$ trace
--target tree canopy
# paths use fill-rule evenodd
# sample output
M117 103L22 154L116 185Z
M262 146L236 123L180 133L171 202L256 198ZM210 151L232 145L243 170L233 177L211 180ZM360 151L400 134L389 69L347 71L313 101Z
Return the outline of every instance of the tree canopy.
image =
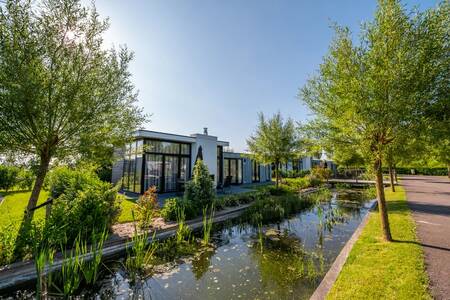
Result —
M424 128L430 125L432 118L427 116L427 112L438 103L442 105L443 97L448 100L448 94L442 93L442 78L449 78L443 67L435 68L436 64L443 63L445 54L442 50L432 53L432 48L443 47L443 39L437 29L431 30L438 22L431 12L411 14L407 13L398 0L380 0L373 21L367 23L362 26L359 42L354 43L349 28L335 26L335 37L317 75L311 78L301 90L299 97L315 115L315 127L320 129L327 145L334 148L333 152L340 151L351 151L356 148L363 159L373 167L377 175L377 193L385 240L391 240L387 211L385 205L381 167L391 145L401 146L399 137L411 132L424 133ZM448 4L442 3L438 9L448 8ZM448 13L441 13L439 18L448 18Z
M46 0L36 4L28 0L8 0L0 8L0 150L14 151L38 157L39 163L37 177L27 209L32 218L31 209L35 206L44 179L52 159L77 158L84 155L89 156L98 155L115 145L123 144L125 139L146 119L136 105L137 97L128 67L134 55L125 48L115 49L105 49L102 36L109 26L108 20L100 20L94 6L87 8L82 6L79 0Z
M279 167L281 163L285 163L296 156L298 149L298 142L296 130L294 122L290 119L284 120L279 112L268 119L261 112L259 115L259 122L255 133L247 139L247 143L252 158L264 164L274 164L275 166L277 188L279 183Z

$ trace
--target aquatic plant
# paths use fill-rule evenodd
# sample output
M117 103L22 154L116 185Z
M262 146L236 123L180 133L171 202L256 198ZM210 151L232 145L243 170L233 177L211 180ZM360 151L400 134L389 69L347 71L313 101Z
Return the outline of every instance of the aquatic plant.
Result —
M147 247L148 241L148 233L147 231L139 235L135 222L134 224L134 234L130 243L127 243L127 257L124 266L128 273L132 282L136 282L137 278L142 275L144 275L152 268L152 264L153 258L155 252L158 247L158 243L155 238L156 232L153 233L152 242L149 247ZM132 210L132 216L134 221L134 213Z
M81 283L81 277L80 275L82 262L80 240L80 234L76 239L74 245L74 249L70 250L65 250L65 246L61 245L61 251L63 258L61 269L57 276L58 281L60 281L63 289L59 288L59 285L55 285L56 289L66 297L70 296L75 294L79 287Z
M264 235L262 229L262 223L259 223L258 226L258 243L260 248L260 252L263 253L264 243Z
M202 239L203 245L208 245L210 240L210 236L213 223L214 215L214 205L212 205L211 208L209 217L207 216L208 206L204 207L203 210L203 241Z
M310 193L306 195L302 195L301 197L304 201L308 201L313 203L317 203L329 201L332 197L332 193L330 190L330 189L322 187L323 188L319 188L317 191Z
M44 275L45 266L48 265L49 268L53 263L54 254L54 250L46 246L42 246L35 242L34 260L35 264L36 274L36 299L40 300L42 296L46 297L48 288L51 284L51 275L50 271L47 275Z
M104 243L108 238L108 233L105 228L101 233L97 234L94 229L91 234L91 243L88 247L87 241L80 241L80 249L82 257L84 257L90 253L92 256L91 260L81 260L81 269L84 279L87 284L92 285L98 280L99 273L99 269L102 259L103 247Z
M177 220L178 226L176 234L176 239L177 243L181 243L182 242L190 239L191 232L190 228L186 225L185 220L185 214L184 207L178 207L176 211L177 215Z
M257 225L260 223L264 224L272 222L278 222L292 214L309 207L314 203L307 198L299 197L297 194L289 193L282 196L267 196L254 201L251 205L243 214L241 218L244 221L249 221L252 225Z

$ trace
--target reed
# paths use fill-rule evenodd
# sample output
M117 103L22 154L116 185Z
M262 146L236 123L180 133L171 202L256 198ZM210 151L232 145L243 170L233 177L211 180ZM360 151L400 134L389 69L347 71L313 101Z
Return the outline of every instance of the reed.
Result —
M89 246L86 240L80 242L81 255L84 257L89 254L93 256L90 261L83 260L81 265L81 269L85 282L89 285L95 284L98 279L99 275L99 268L102 260L103 246L108 237L108 233L106 229L105 229L99 233L92 231L91 236L91 243Z
M202 241L203 245L208 245L210 241L211 230L212 228L215 210L213 204L211 207L209 218L207 214L208 208L208 206L204 207L203 210L203 239Z
M44 274L46 264L49 268L53 263L54 251L48 247L39 247L35 249L34 260L37 277L36 286L36 299L40 300L42 296L46 298L48 286L52 285L51 284L51 274L49 271L47 275Z
M56 287L64 296L66 298L75 294L75 292L79 289L81 282L81 266L83 263L83 259L81 256L81 238L79 234L75 241L74 245L74 249L70 250L66 250L62 244L61 247L61 252L63 256L63 260L60 273L59 274L59 279L62 284L62 289Z
M136 281L140 276L145 274L152 266L152 262L154 258L154 255L158 247L158 242L155 240L156 232L153 233L152 242L149 247L147 247L148 241L148 232L146 232L139 234L135 222L134 225L134 234L131 241L127 246L127 257L124 266L128 273L132 282L136 282ZM134 221L134 213L132 210L132 216Z
M190 228L186 225L185 220L185 212L184 207L178 207L176 212L177 216L178 230L177 228L176 236L176 240L177 244L180 244L185 241L190 239L191 233L191 232Z

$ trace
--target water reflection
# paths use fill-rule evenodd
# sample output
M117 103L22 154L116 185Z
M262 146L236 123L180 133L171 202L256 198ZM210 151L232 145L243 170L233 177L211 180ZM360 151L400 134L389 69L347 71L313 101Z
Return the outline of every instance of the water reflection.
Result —
M367 211L366 198L363 193L348 191L333 194L331 200L322 202L279 223L255 226L244 224L229 223L216 230L212 237L216 248L211 247L203 249L192 257L177 261L159 268L153 276L142 281L131 284L126 274L119 264L114 268L110 266L112 273L103 280L101 289L96 291L97 299L262 299L308 299L316 288L345 243L350 237Z

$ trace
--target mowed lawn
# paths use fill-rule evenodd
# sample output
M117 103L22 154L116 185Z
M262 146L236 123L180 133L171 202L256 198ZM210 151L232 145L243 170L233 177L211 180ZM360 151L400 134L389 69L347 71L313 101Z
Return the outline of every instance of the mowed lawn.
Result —
M4 198L0 205L0 230L8 226L12 223L18 230L31 193L30 191L13 191L8 193L4 192L0 192L0 193ZM45 216L45 206L36 210L34 216L34 220L43 219ZM38 201L38 205L44 202L48 199L49 195L48 191L41 191Z
M418 245L414 221L407 205L405 190L399 185L395 194L388 189L385 190L388 203L389 217L394 242L388 243L383 241L380 224L380 218L378 212L371 212L370 218L359 239L355 244L335 284L326 299L431 299L428 289L428 277L425 271L423 253L420 245Z
M4 198L0 205L0 230L2 230L13 223L18 230L21 221L31 193L30 191L15 191L7 193L1 191L0 193ZM126 197L121 203L122 211L118 221L120 223L133 221L131 211L135 205L135 200ZM44 219L45 215L45 207L37 209L34 215L34 220ZM45 202L49 196L49 192L45 191L41 191L38 202L38 204Z

